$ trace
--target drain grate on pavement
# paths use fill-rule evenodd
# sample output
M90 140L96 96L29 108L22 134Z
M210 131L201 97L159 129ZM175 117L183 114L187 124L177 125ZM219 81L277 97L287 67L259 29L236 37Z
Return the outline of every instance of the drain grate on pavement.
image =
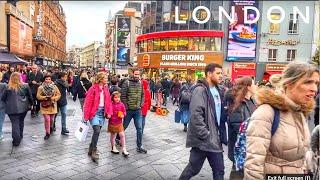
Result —
M176 142L177 141L174 141L170 139L162 139L162 141L166 142L168 144L172 144Z

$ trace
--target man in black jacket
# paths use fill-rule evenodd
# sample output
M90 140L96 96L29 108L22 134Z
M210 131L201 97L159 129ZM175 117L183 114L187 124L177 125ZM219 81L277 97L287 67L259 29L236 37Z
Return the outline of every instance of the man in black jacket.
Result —
M10 67L8 71L4 74L2 81L4 83L8 84L9 80L11 75L14 71L15 70L14 67Z
M67 104L67 96L66 98L67 93L67 89L69 86L67 82L67 73L63 72L60 72L58 76L58 78L55 82L55 84L58 88L61 94L61 96L57 103L58 108L58 112L59 110L61 114L61 128L62 126L61 133L63 135L68 135L69 132L66 127L66 122ZM55 123L57 115L56 113L55 119L53 125L53 129L51 130L55 131Z
M227 144L226 133L225 118L223 117L224 113L223 102L220 100L223 99L220 88L218 86L222 79L222 67L214 62L205 66L205 71L206 79L200 79L193 90L189 109L190 111L190 118L189 127L187 133L187 141L186 146L191 147L189 163L182 173L179 179L184 180L188 180L199 173L205 160L207 158L212 169L213 179L218 180L223 180L224 172L224 164L222 143Z
M32 110L31 111L31 116L33 117L38 116L38 113L40 109L40 101L37 100L36 96L38 88L42 82L43 80L43 75L39 70L37 65L33 65L32 68L32 72L29 73L28 79L28 83L31 90L34 101Z

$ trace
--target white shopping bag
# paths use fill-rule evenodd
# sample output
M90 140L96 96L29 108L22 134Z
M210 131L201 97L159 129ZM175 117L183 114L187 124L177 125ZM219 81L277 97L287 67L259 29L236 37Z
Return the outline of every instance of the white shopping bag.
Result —
M85 141L88 133L89 127L88 125L80 121L79 120L76 131L75 132L75 137L80 141Z

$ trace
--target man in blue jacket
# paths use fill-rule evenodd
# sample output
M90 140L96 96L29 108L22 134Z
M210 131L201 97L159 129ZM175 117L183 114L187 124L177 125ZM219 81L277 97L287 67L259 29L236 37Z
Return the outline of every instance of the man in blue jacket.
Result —
M206 78L198 80L197 84L193 90L189 109L190 113L190 118L189 127L187 133L187 141L186 146L191 147L189 163L182 173L179 179L184 180L188 180L199 173L205 160L207 158L212 169L213 179L216 180L223 180L224 172L224 164L222 143L227 144L227 138L226 133L224 105L222 99L223 99L221 89L218 85L222 80L222 67L214 62L205 66L205 74Z

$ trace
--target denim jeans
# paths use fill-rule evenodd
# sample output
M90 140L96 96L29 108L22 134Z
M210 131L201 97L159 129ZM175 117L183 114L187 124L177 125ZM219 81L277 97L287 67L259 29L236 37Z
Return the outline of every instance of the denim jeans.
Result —
M67 129L66 127L66 123L67 109L67 105L60 107L58 107L58 112L55 117L55 120L57 116L60 111L61 117L61 125L62 131L63 131Z
M190 152L190 156L188 165L186 167L183 171L179 179L180 180L188 180L199 173L202 167L205 160L206 159L208 159L208 161L211 167L214 180L223 180L224 178L224 168L223 152L219 153L203 151L198 148L192 148Z
M134 119L134 123L136 130L137 141L136 141L138 149L142 147L142 126L141 113L141 109L137 109L139 110L127 110L127 113L125 119L124 117L123 125L125 130L129 125L130 123L132 118Z
M5 117L5 111L4 110L0 110L0 139L3 134L2 130Z
M142 136L144 132L145 122L146 116L141 116L142 124Z
M189 121L190 114L189 110L181 110L181 122L185 125L187 125Z

